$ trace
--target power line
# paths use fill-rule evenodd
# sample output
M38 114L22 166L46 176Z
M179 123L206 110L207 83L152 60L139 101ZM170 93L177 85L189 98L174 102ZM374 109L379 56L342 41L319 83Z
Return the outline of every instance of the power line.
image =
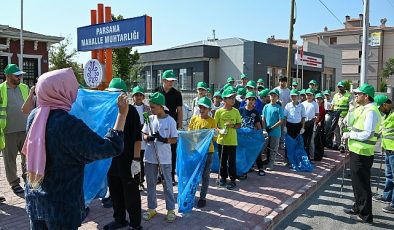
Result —
M322 1L323 0L318 0L330 13L333 17L334 16L341 25L342 27L343 24L341 20L326 6Z
M394 4L389 0L386 1L394 8Z

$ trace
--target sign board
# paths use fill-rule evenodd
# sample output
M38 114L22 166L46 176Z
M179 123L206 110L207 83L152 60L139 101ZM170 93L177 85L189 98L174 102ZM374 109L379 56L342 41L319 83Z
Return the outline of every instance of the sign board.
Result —
M301 65L316 68L322 68L323 61L322 58L316 57L311 56L307 55L304 54L302 58L301 59L301 55L296 53L295 56L295 64L297 65ZM297 56L298 54L298 58Z
M373 47L378 46L380 46L381 40L381 32L374 32L370 34L369 43L369 45Z
M152 45L152 20L150 16L143 16L104 23L77 28L77 38L78 42L77 47L78 51L88 51L102 49L125 47L129 46Z
M85 64L84 69L84 79L87 85L92 88L95 88L101 84L103 77L104 71L102 66L98 60L96 59L91 59Z

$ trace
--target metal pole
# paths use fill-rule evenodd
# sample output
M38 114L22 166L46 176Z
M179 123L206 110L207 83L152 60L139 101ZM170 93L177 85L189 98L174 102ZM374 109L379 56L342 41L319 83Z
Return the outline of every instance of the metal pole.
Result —
M363 27L363 34L362 53L361 62L360 81L360 85L365 84L368 73L368 45L369 31L368 33L369 25L369 0L364 0L364 8Z
M291 0L291 10L290 19L289 38L288 46L287 63L287 74L288 82L292 82L291 74L291 70L292 62L291 64L292 56L293 38L293 28L295 23L294 14L294 8L295 0Z
M21 20L20 37L20 51L19 66L20 70L24 71L23 70L23 0L21 0Z

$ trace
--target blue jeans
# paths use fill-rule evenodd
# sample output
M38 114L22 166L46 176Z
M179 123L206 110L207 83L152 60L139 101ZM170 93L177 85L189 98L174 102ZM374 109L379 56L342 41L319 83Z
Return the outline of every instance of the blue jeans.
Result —
M156 209L157 207L156 189L158 172L158 164L154 164L145 162L145 172L147 184L148 209ZM166 205L167 210L175 210L175 197L174 199L172 180L171 174L172 164L162 164L160 165L164 179L163 184L163 189L165 197Z
M383 196L385 200L390 201L391 201L391 206L394 207L394 184L393 179L394 159L394 151L390 150L385 150L386 153L385 158L385 163L386 167L385 174L386 178L384 191L383 192Z
M76 230L79 228L77 227L73 228L68 226L61 226L55 223L49 221L41 220L30 220L30 229L33 230L49 230L53 229L60 230Z

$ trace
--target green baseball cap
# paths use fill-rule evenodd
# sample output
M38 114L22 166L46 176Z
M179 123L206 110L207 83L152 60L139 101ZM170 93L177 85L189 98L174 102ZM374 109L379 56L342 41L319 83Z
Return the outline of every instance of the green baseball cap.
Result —
M239 88L237 91L237 94L243 96L245 96L247 94L246 89L242 87L243 88Z
M14 75L18 76L22 74L25 74L26 72L21 71L17 65L15 64L8 64L4 70L4 74L9 75Z
M208 84L204 82L198 82L197 85L197 89L201 89L199 88L207 90L208 88Z
M294 81L292 82L292 86L298 86L298 82Z
M132 96L135 94L139 93L144 95L144 90L141 86L137 86L133 88L132 89Z
M241 74L240 77L240 79L248 78L249 77L245 74Z
M316 98L322 98L323 100L324 97L322 93L317 93L315 97Z
M313 89L309 88L305 90L305 94L310 94L314 95L315 91Z
M261 85L258 85L257 87L258 91L262 91L261 90L265 89L265 87Z
M222 96L220 92L221 91L216 91L213 96L214 97L218 97L222 98Z
M230 87L228 87L224 90L222 94L222 98L225 98L230 97L234 95L236 95L236 91L235 91L234 87L228 86Z
M248 92L245 97L246 99L250 98L254 97L252 98L257 98L257 96L255 92Z
M207 108L211 108L212 103L210 99L206 97L203 97L199 99L197 103L199 105L201 105Z
M267 88L259 92L259 97L261 97L262 98L267 96L270 90Z
M327 90L324 91L324 95L331 95L331 91L327 89Z
M123 79L116 77L114 78L113 78L109 84L108 88L105 90L110 91L114 91L112 92L120 91L127 92L127 87L125 81Z
M374 97L374 101L378 107L382 105L387 102L388 98L387 96L383 94L378 94L380 95L377 95Z
M303 89L299 91L299 95L305 95L305 89Z
M247 82L246 87L249 87L256 88L257 86L256 82L252 80L251 80Z
M177 80L177 79L173 71L171 70L166 70L162 75L162 79L170 81L174 81Z
M294 95L298 96L299 94L298 90L296 89L292 89L290 92L291 97L292 96Z
M164 95L159 92L156 92L154 93L149 96L149 102L155 104L163 106L165 106L165 99Z
M232 76L228 76L227 81L227 83L234 82L235 80Z
M261 78L260 77L257 81L257 83L264 83L264 80Z
M368 84L369 83L365 83L353 91L356 93L363 93L368 95L369 96L373 98L375 94L375 91L373 86Z
M344 87L344 82L342 81L340 81L337 83L337 87Z
M309 84L317 85L318 84L316 80L314 80L314 79L310 81Z
M279 97L279 91L276 89L271 89L273 90L269 91L268 95L269 93L269 95L274 94L278 95Z

